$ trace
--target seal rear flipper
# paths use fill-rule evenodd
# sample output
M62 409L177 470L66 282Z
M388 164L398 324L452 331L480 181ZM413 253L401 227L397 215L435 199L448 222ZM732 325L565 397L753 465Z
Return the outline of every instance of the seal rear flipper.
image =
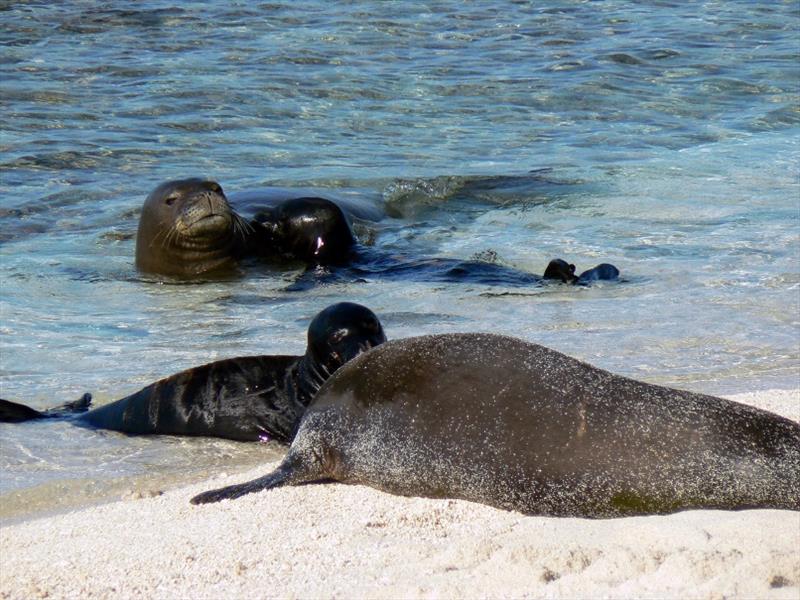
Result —
M25 405L1 399L0 400L0 422L13 423L25 422L26 421L47 418L46 414Z
M6 400L0 399L0 422L15 423L47 418L65 418L77 413L82 413L88 411L92 398L91 394L87 393L75 401L68 402L58 406L42 411L34 409L26 405Z
M235 499L248 494L289 485L293 485L323 479L328 476L316 467L316 463L306 460L298 453L290 451L276 470L264 476L248 482L208 491L193 497L190 501L194 505L218 502L225 499Z

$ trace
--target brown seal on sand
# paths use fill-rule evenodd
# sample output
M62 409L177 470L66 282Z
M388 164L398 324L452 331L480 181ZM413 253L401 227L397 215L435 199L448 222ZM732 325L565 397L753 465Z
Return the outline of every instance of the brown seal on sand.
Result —
M388 342L352 360L325 383L307 409L287 455L275 471L254 481L200 494L191 500L196 504L213 502L265 489L327 479L370 486L401 495L460 498L528 514L601 518L663 513L695 508L731 509L770 508L800 510L800 424L765 411L720 398L653 385L618 376L539 345L500 335L468 333L427 336Z

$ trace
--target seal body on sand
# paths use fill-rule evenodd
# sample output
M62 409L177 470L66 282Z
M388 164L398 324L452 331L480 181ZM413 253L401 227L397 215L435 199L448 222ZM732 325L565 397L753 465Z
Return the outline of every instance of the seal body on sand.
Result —
M307 410L285 459L274 472L252 482L199 494L192 503L206 503L278 486L325 479L364 484L396 494L460 498L530 514L582 517L612 517L669 512L693 508L737 509L762 507L800 510L800 425L776 415L724 399L647 384L609 373L550 349L513 338L489 334L448 334L391 341L351 361L322 387Z
M163 434L209 436L248 441L270 438L285 443L290 442L306 407L315 393L328 377L349 360L366 350L385 341L382 325L372 311L358 304L340 303L326 308L313 319L309 327L307 352L301 356L254 356L226 359L183 371L154 383L131 395L74 417L76 424L134 434ZM0 416L11 422L66 415L64 410L39 412L17 403L0 400ZM88 408L88 401L75 411Z

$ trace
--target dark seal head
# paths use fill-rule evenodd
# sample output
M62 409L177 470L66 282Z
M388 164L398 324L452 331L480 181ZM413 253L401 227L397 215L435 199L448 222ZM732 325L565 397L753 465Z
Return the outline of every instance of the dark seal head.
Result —
M549 263L543 275L544 279L558 280L564 283L574 283L578 278L575 274L576 266L573 264L568 263L562 259L552 259Z
M296 260L311 264L342 264L348 261L356 242L348 217L337 204L327 199L308 197L288 200L271 209L260 212L254 216L255 222L260 223L263 229L261 233L263 241L258 251L262 256L278 255L283 258Z
M388 342L352 360L327 381L309 405L288 453L275 471L251 482L207 492L192 499L193 504L212 502L274 487L328 479L366 485L401 495L460 498L529 514L599 518L664 513L693 508L735 509L768 508L800 510L800 424L774 414L724 399L648 384L612 374L544 347L506 336L467 333L426 336Z
M250 225L233 211L220 185L215 181L198 178L191 178L165 182L157 187L147 198L143 206L138 228L136 244L136 267L144 272L179 277L188 277L232 267L245 248Z
M386 338L381 324L376 315L369 309L359 304L348 302L342 302L330 306L318 313L308 327L306 356L309 363L309 368L322 376L318 381L317 389L337 370L352 359L369 349L385 342Z

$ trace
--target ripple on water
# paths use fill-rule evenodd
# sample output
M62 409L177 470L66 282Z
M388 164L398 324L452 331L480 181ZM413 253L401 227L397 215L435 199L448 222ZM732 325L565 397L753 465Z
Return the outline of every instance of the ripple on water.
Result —
M796 49L797 16L792 3L507 3L305 3L233 4L215 1L169 8L151 0L135 3L107 2L9 4L3 12L0 97L5 105L0 163L0 384L3 394L43 408L92 390L98 403L117 398L169 373L229 355L302 352L309 318L329 303L346 300L364 303L385 319L389 338L448 331L481 330L522 336L626 375L703 391L797 384L800 273L797 260L798 124ZM358 196L383 207L390 216L359 231L370 245L386 252L465 259L476 256L541 274L549 258L564 257L582 269L607 260L621 267L624 284L525 289L372 278L365 282L320 285L299 293L286 290L300 272L247 270L230 280L183 284L138 274L132 264L137 215L147 192L163 180L195 175L215 177L230 191L283 184ZM137 483L148 472L174 482L193 471L194 460L210 469L256 461L261 449L192 441L127 438L48 423L28 429L2 428L0 467L16 489L0 506L44 506L53 495L82 502Z

